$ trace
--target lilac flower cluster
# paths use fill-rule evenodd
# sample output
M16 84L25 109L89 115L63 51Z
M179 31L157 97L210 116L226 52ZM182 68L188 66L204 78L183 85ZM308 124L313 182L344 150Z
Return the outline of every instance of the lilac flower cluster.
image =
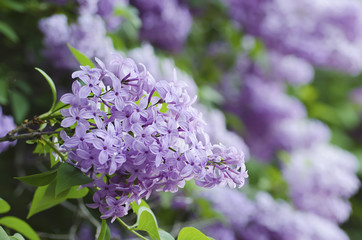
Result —
M360 27L362 22L362 3L357 0L335 0L331 1L317 0L287 1L289 0L246 0L242 1L236 0L224 0L229 6L230 14L240 25L247 33L261 38L269 48L285 54L291 54L305 59L316 66L327 67L344 71L354 74L360 73L362 69L362 44L361 40L362 32Z
M79 9L78 9L81 14L86 14L97 15L101 17L104 21L107 27L107 30L111 31L115 31L119 28L121 24L123 19L121 17L114 14L115 8L118 6L124 6L128 5L128 0L77 0L79 4Z
M276 202L271 196L264 192L259 192L256 196L255 201L251 201L238 191L229 189L214 189L210 191L204 191L200 194L213 204L215 210L221 213L225 216L226 224L229 224L238 239L253 240L261 240L265 239L276 240L285 240L294 239L298 240L307 239L321 240L330 239L341 240L348 239L347 235L332 222L310 213L306 213L294 210L287 202ZM214 230L209 233L213 234Z
M344 222L350 214L350 206L348 199L358 190L359 182L355 174L358 168L355 157L351 154L329 144L331 134L329 128L319 121L308 119L305 108L301 102L285 93L285 87L282 82L276 81L272 78L266 78L265 72L256 65L249 62L244 58L239 67L239 76L235 76L238 80L242 79L242 88L239 93L229 98L230 94L224 94L228 101L229 110L240 116L246 127L245 138L253 156L265 161L274 160L277 152L283 150L292 155L289 162L283 162L282 168L286 181L289 186L291 199L296 207L301 210L311 212L335 222ZM226 84L227 90L231 87Z
M287 150L303 147L301 144L312 144L314 141L312 137L308 137L295 131L294 132L282 131L281 122L294 121L301 122L307 116L305 107L301 102L285 93L285 87L282 82L271 79L267 79L265 71L252 63L246 57L240 58L236 69L234 75L226 75L222 82L223 94L226 100L225 107L230 111L240 117L245 125L246 130L245 139L253 155L262 160L267 161L271 160L277 151L282 149ZM315 131L314 129L320 126L316 124L308 124L310 131L318 133L323 131ZM284 134L284 138L277 135L282 132ZM235 84L242 85L235 87Z
M0 127L1 125L0 132L0 137L4 137L5 136L12 130L16 128L13 117L9 116L3 114L1 106L0 107ZM14 146L16 143L16 141L11 142L5 141L7 142L0 142L0 153L4 151L10 146Z
M145 65L149 72L151 72L155 79L164 80L170 80L174 78L176 73L177 80L187 83L187 91L190 96L198 95L198 88L196 84L192 78L187 74L176 67L174 62L172 58L161 57L157 56L152 45L145 43L140 47L132 50L128 52L128 55L137 62L141 62Z
M44 52L45 57L51 60L51 62L56 68L65 69L76 69L78 65L67 46L68 43L85 54L90 57L98 56L104 59L110 59L110 52L114 51L113 44L110 38L106 37L106 28L103 20L98 15L84 14L80 15L75 23L68 25L68 20L66 16L61 14L57 14L41 20L40 19L39 26L45 37L44 42L45 47Z
M187 91L190 96L197 95L198 89L193 79L187 74L176 67L172 59L166 58L161 58L156 55L152 46L148 44L144 44L139 48L132 50L128 52L129 56L138 61L143 63L156 79L172 79L176 71L177 79L187 84ZM233 146L245 153L245 158L249 159L249 150L241 137L235 133L226 129L226 122L224 114L220 111L215 109L208 109L198 102L195 106L203 115L205 119L209 119L205 127L205 131L210 137L210 141L213 143L217 143L221 142L227 146Z
M176 81L156 81L149 73L145 67L139 68L132 59L114 55L110 63L111 68L106 68L105 64L98 59L99 68L81 67L81 70L73 73L72 77L81 79L73 83L72 92L62 96L61 102L71 105L69 109L61 110L64 118L60 125L66 128L76 125L74 133L71 137L62 131L63 147L68 153L69 161L88 175L94 179L93 186L99 189L93 196L94 203L90 207L99 208L103 218L113 218L124 216L128 211L130 202L149 196L153 190L176 192L179 187L183 187L186 180L194 179L198 186L209 187L227 184L231 187L241 187L247 175L244 162L243 155L234 148L228 148L222 145L212 145L204 130L203 121L198 111L191 106L196 99L189 96L183 83Z
M180 4L178 0L135 0L130 3L135 6L139 11L142 24L140 35L141 39L148 41L156 46L169 51L180 51L187 37L192 25L192 17L190 11L184 5Z
M359 181L355 173L358 166L358 161L351 153L330 145L323 143L308 148L292 152L290 161L286 163L283 170L285 178L289 185L291 197L295 206L299 209L314 213L335 222L342 222L346 220L350 214L351 208L348 199L351 195L355 193L359 187Z

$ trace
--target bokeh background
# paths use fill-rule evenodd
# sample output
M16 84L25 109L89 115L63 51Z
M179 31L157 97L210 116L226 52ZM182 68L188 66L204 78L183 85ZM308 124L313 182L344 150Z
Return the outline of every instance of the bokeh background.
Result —
M69 44L93 60L96 56L107 63L112 53L117 52L145 65L154 78L169 80L175 77L189 85L189 94L198 96L196 106L203 114L212 142L235 147L244 152L249 178L242 189L219 188L210 190L200 189L190 182L176 194L162 193L152 195L148 201L156 215L160 225L174 235L184 226L195 226L210 236L220 240L248 239L362 239L362 193L360 189L362 152L362 0L356 0L165 0L0 0L0 138L24 120L46 112L51 104L52 95L49 87L43 78L33 67L39 67L49 74L55 82L59 97L70 90L72 81L71 74L80 67L67 46ZM0 196L12 205L11 214L25 220L35 188L17 181L13 178L49 170L49 156L42 154L24 141L0 144ZM94 239L99 213L85 208L85 203L92 201L90 195L83 200L70 200L26 220L38 233L41 239ZM121 227L112 224L112 239L133 239ZM128 221L134 220L135 216L130 215Z

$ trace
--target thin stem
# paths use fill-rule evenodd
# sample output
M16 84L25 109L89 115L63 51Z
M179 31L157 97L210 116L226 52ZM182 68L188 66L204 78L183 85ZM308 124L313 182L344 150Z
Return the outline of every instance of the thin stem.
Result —
M130 231L137 236L142 239L147 240L148 240L148 239L140 234L134 230L123 221L118 217L117 216L116 220L123 225L126 229Z
M9 134L4 137L0 138L0 142L9 141L13 141L23 139L31 139L44 135L48 135L56 133L60 133L56 131L46 131L44 132L34 132L21 134L15 135L11 135Z
M66 157L62 154L64 153L62 153L54 146L53 142L50 141L50 140L43 138L41 139L44 140L46 143L48 145L57 153L62 160L62 162L66 162Z

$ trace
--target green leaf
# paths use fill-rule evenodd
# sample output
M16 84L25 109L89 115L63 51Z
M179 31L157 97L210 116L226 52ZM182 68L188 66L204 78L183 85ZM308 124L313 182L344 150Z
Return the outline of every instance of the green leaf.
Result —
M137 214L138 214L139 208L142 207L142 206L147 208L150 209L149 205L142 199L140 204L138 205L136 201L134 201L130 204L133 211Z
M78 186L75 186L67 190L56 196L55 194L56 180L53 180L53 181L50 185L38 187L34 194L33 200L27 218L29 218L35 214L50 208L58 204L67 199L74 199L81 198L87 195L88 191L87 187L79 190L77 190Z
M78 169L67 163L64 163L59 166L57 176L55 191L55 194L58 195L64 191L74 186L81 185L89 183L93 181L94 180L86 176Z
M161 229L159 229L159 233L161 240L175 240L171 234Z
M6 80L4 79L0 79L0 104L2 105L6 105L8 101L8 84Z
M14 11L20 12L24 12L26 10L26 6L22 3L19 3L13 0L1 0L0 3L0 5L2 9L6 9L6 8L10 9Z
M10 211L11 207L10 206L4 199L0 198L0 214L6 213L6 212Z
M7 217L0 218L0 225L2 225L12 229L20 233L26 237L31 240L40 240L40 239L34 230L24 221L16 217L10 216L5 216Z
M158 229L157 222L157 221L152 211L148 208L144 206L141 206L138 210L138 217L136 225L137 225L136 230L146 231L153 240L161 240Z
M102 221L101 228L99 235L97 239L98 240L110 240L110 230L107 224L106 220L103 219Z
M0 21L0 33L2 33L4 35L13 42L15 43L18 42L19 39L17 35L13 29L7 24L4 22Z
M12 107L13 115L15 119L16 122L19 123L23 121L28 112L30 108L29 102L28 99L18 92L16 91L12 91L10 95L11 107Z
M136 8L126 5L122 5L124 4L116 6L114 11L115 15L121 16L122 17L132 24L136 29L140 28L142 23L139 17L138 16L138 12Z
M15 179L17 179L30 185L35 186L44 186L50 184L55 178L57 174L57 169L37 174L20 177L15 177Z
M9 238L12 240L25 240L25 239L21 234L17 233L14 234L14 235Z
M70 45L71 44L67 44L68 47L73 55L79 63L83 66L91 66L89 67L93 68L95 67L92 61L84 54Z
M180 230L177 240L208 240L211 238L209 238L201 232L195 228L191 227L186 227Z
M7 234L4 229L0 226L0 239L3 240L10 240L9 236Z
M42 74L47 81L51 89L53 97L53 100L50 110L46 113L42 115L46 115L52 113L53 110L56 104L57 96L56 88L54 83L50 76L48 75L42 70L38 68L35 68L36 70Z

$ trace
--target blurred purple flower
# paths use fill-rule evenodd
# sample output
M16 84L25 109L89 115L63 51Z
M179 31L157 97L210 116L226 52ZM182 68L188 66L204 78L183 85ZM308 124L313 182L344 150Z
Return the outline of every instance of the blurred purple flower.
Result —
M0 137L4 137L5 136L12 130L16 128L13 117L12 116L8 116L3 114L1 106L0 107ZM5 151L9 146L15 146L17 142L18 141L11 141L13 142L6 141L4 142L0 142L0 153Z
M360 27L362 22L362 2L355 0L347 0L343 1L337 0L328 1L320 0L305 0L299 1L277 0L246 0L242 1L236 0L224 0L229 6L229 11L231 15L244 31L249 34L253 35L262 39L269 49L285 54L290 54L300 57L317 66L340 70L356 75L362 71L362 32Z
M352 154L337 147L327 144L316 144L308 148L292 152L289 161L284 163L284 175L286 180L289 185L290 193L293 202L297 208L305 211L309 211L335 222L344 222L349 216L351 209L348 199L358 190L360 183L355 173L358 169L358 161Z
M135 6L139 11L142 22L140 37L156 46L166 50L176 52L181 50L191 28L192 24L192 17L187 7L181 4L176 0L135 0L130 3Z

